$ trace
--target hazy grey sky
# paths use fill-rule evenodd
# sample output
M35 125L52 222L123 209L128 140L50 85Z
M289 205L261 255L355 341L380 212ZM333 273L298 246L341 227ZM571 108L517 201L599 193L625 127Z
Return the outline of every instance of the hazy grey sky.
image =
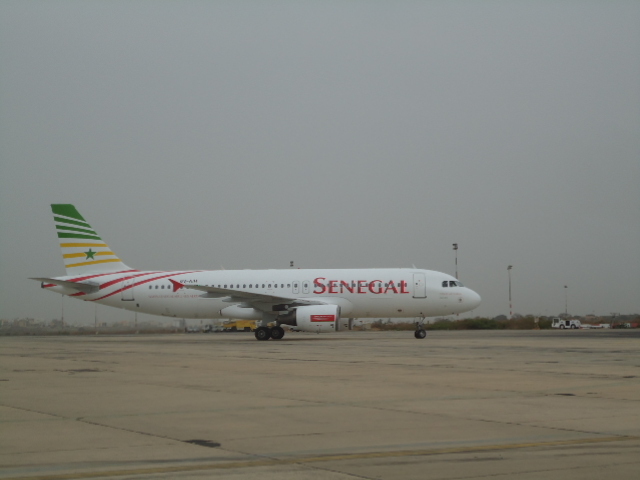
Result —
M564 312L564 288L567 284L570 314L640 313L640 2L459 1L323 2L149 2L23 1L0 2L0 318L27 316L48 319L59 316L60 299L26 278L65 274L48 204L72 202L125 262L137 269L286 268L292 259L299 267L419 267L454 273L453 243L458 242L460 279L483 296L483 304L470 315L508 314L507 266L511 263L514 312L548 315ZM93 316L93 306L67 299L65 307L69 320ZM133 315L101 307L103 320Z

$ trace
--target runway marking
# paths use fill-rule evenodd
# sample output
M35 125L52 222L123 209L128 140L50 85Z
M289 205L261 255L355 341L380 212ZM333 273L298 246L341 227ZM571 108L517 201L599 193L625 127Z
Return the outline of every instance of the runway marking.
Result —
M640 437L628 436L614 436L555 441L471 446L380 452L359 453L303 457L283 459L271 459L249 460L191 465L140 468L92 472L82 472L12 477L3 480L73 480L87 478L97 478L186 472L272 466L338 461L415 456L423 456L480 452L518 449L544 447L570 446L636 440L640 440Z

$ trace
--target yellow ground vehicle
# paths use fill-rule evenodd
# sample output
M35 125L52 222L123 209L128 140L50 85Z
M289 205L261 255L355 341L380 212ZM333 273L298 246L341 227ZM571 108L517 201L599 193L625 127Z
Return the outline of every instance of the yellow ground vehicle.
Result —
M227 332L232 331L244 331L248 332L253 331L257 328L257 320L233 320L233 319L228 322L222 325L221 326L223 331Z

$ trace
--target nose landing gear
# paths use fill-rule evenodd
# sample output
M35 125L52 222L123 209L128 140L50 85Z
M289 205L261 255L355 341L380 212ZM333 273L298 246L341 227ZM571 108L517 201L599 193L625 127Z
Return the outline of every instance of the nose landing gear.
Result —
M424 317L421 317L421 321L417 321L415 325L416 325L416 329L414 333L414 337L417 339L423 339L427 336L427 332L424 328Z
M423 339L427 336L427 332L425 330L421 329L417 329L414 333L415 338L418 339Z

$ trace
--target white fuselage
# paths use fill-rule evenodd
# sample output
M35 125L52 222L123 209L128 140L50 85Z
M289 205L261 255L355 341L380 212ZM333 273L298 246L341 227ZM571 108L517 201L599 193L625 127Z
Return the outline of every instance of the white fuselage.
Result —
M293 299L307 300L339 305L343 317L365 318L376 317L427 317L460 313L471 310L480 304L480 295L458 283L454 277L440 272L412 268L408 269L298 269L276 270L160 271L131 271L69 277L57 277L58 280L99 284L99 292L87 294L56 285L43 283L43 287L59 293L102 304L139 312L170 317L207 319L240 317L249 309L226 297L212 297L198 290L176 287L175 282L184 285L198 285Z

